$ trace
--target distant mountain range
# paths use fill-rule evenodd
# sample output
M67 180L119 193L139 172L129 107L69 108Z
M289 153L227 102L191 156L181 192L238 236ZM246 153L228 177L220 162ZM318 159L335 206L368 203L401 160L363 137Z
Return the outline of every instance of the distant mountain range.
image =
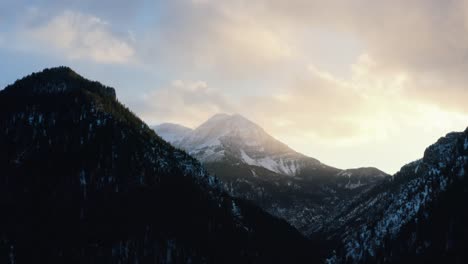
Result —
M273 214L286 220L307 235L320 228L337 204L368 190L390 176L375 168L362 168L342 170L326 165L314 158L309 157L297 152L268 134L258 125L240 115L217 114L193 130L177 124L166 123L153 127L157 134L175 146L184 150L202 162L208 170L218 177L223 183L226 190L234 196L251 200Z
M86 79L67 67L58 67L31 74L0 91L0 232L0 263L336 263L468 263L468 130L448 134L426 149L422 158L403 166L399 172L390 176L375 168L339 169L326 165L315 159L298 153L269 135L259 126L239 115L218 114L194 130L179 125L165 124L155 127L156 133L118 101L115 89Z

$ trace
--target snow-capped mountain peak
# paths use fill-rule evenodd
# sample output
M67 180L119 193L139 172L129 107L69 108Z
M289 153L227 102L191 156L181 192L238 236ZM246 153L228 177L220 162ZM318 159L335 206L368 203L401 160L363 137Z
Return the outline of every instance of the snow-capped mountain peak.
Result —
M270 139L270 136L260 127L254 123L242 116L237 114L235 115L217 114L196 128L189 136L182 140L181 144L188 149L193 150L199 150L208 147L219 146L223 140L228 137L231 138L235 138L249 146L260 146L266 139Z
M240 163L258 167L262 167L276 173L293 176L297 175L303 166L313 164L319 166L320 162L312 158L307 157L293 150L283 143L277 140L267 133L263 128L246 118L238 114L216 114L205 122L182 137L176 128L173 133L168 133L167 125L162 125L155 127L156 132L165 139L174 145L187 151L198 159L203 162L210 162L219 161L227 159Z

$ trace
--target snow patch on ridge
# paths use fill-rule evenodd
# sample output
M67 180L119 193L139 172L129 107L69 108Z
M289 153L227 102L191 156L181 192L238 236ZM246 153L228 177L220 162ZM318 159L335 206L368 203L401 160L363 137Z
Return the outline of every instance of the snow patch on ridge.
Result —
M348 182L345 186L346 189L354 189L365 185L367 184L361 183L360 179L357 183L354 183Z
M274 172L294 176L298 169L297 162L291 160L289 165L282 157L276 160L268 156L260 159L254 159L249 156L242 148L241 151L241 157L244 162L249 165L262 167Z
M247 155L243 149L241 149L241 156L243 161L250 165L258 166L258 163Z

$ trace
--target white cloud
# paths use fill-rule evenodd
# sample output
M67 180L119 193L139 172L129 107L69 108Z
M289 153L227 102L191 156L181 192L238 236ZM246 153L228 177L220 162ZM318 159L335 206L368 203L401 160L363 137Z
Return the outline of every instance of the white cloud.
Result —
M358 0L342 1L284 0L232 1L182 1L169 5L167 19L164 24L166 28L156 30L157 40L151 39L147 45L157 51L142 59L152 64L155 57L162 60L164 64L180 71L198 71L202 74L211 73L229 80L258 78L281 79L295 78L305 61L311 61L319 68L328 62L331 66L327 70L334 71L333 67L341 68L335 65L347 63L342 69L349 65L350 61L361 53L367 53L378 64L372 72L390 75L412 75L411 82L401 93L416 100L467 113L468 84L468 14L467 1L418 0L409 2L404 0L386 1ZM362 49L349 48L356 44ZM317 44L322 39L326 39L325 43ZM341 57L352 58L346 60Z
M21 31L20 36L22 40L27 41L22 45L32 49L36 49L28 45L37 45L41 51L50 53L63 55L72 60L82 59L89 60L100 63L127 63L133 59L135 52L129 40L112 32L110 24L95 16L69 11L65 11L45 22L38 25L28 25Z

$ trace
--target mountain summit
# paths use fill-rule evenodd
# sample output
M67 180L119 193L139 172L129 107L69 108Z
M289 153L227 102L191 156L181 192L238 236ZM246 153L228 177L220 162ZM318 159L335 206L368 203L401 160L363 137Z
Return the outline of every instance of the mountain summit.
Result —
M268 135L263 130L263 129L249 120L239 115L216 114L198 127L188 136L181 140L181 144L185 146L189 149L202 151L209 148L221 146L227 139L236 140L245 144L259 147L268 139Z
M67 66L61 66L59 67L45 69L41 72L33 73L17 81L13 84L6 87L3 92L7 94L20 96L33 95L61 94L78 92L80 90L111 98L116 100L116 93L114 89L103 85L98 82L87 80Z

